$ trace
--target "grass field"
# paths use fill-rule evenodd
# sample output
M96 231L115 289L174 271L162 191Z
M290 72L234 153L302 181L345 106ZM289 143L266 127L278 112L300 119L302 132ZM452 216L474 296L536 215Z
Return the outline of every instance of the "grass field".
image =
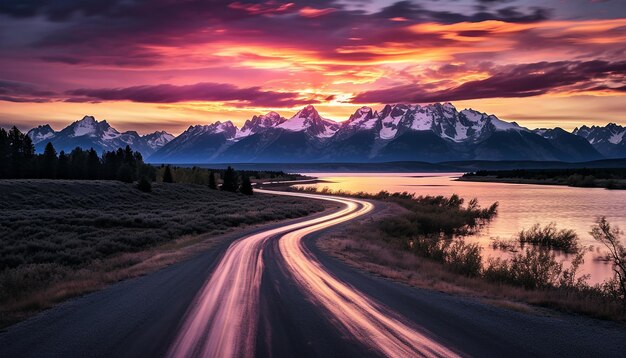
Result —
M12 312L21 309L39 309L51 304L42 293L50 290L52 286L75 279L77 272L101 269L108 272L116 267L123 268L147 258L136 254L183 238L190 238L202 233L204 237L215 237L238 227L303 216L325 209L320 202L306 199L258 194L252 196L212 190L205 186L185 184L154 184L152 193L140 192L134 185L113 181L15 180L0 180L0 323L11 321ZM68 292L67 296L81 293L79 288ZM65 295L55 295L54 301L62 300ZM84 287L85 292L94 287Z

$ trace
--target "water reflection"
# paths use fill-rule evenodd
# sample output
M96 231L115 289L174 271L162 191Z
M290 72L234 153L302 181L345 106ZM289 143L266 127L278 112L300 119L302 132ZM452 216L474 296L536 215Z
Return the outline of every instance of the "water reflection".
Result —
M591 250L586 256L583 271L591 275L590 283L600 282L611 275L611 266L595 259L603 252L588 232L598 216L606 216L610 223L626 230L626 191L611 191L599 188L576 188L561 186L550 186L496 183L463 182L454 180L461 175L457 173L384 173L348 173L344 174L332 173L313 173L312 175L330 182L314 184L308 186L327 187L334 190L361 191L375 193L385 189L390 192L405 191L419 195L450 195L455 193L468 200L476 196L484 207L495 201L500 202L499 213L496 219L481 231L480 235L474 238L484 246L486 256L502 256L508 253L491 249L489 245L494 238L511 239L522 229L528 228L537 223L544 225L554 221L558 228L569 228L574 230L580 235L582 245L591 246Z

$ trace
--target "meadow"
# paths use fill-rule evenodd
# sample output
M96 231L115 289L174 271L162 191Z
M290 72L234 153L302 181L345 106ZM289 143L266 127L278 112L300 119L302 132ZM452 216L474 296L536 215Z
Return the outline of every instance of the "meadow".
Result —
M257 194L251 196L210 189L206 186L171 183L155 183L150 193L141 192L134 185L116 181L34 180L0 180L0 321L5 321L12 311L23 309L31 296L46 290L55 283L71 280L75 272L88 268L124 254L141 252L178 239L203 234L211 237L220 235L239 227L304 216L324 209L324 205L317 201L292 197ZM48 306L45 297L39 297L39 302L29 304L28 310ZM133 265L132 261L117 265Z

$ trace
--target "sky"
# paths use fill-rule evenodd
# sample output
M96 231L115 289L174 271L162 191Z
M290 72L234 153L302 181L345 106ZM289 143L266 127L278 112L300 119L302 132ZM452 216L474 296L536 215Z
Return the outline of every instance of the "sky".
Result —
M254 115L274 110L288 117L307 104L313 104L324 117L342 122L364 104L380 110L387 103L424 104L451 101L458 109L472 108L530 128L559 126L569 130L583 124L600 126L612 121L626 126L626 0L449 0L393 1L326 0L298 1L101 0L0 1L0 126L16 126L24 130L47 123L58 130L88 114L106 120L119 130L136 130L141 134L163 129L177 135L191 125L230 120L238 126Z

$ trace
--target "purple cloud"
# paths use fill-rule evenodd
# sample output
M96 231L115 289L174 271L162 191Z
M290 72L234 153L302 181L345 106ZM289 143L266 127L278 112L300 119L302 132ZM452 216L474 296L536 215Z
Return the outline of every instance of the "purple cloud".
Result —
M205 82L191 85L177 85L165 84L136 86L124 88L80 89L68 91L67 94L72 96L71 101L76 102L81 100L85 102L98 101L126 101L150 103L171 103L195 101L239 102L243 104L266 107L289 107L297 105L312 103L318 101L300 97L300 93L265 91L258 87L240 88L231 84Z
M573 92L608 90L619 92L623 92L626 84L626 61L614 62L596 60L583 62L579 61L543 62L528 64L506 66L485 79L466 82L461 85L441 90L432 90L428 87L417 84L408 84L385 89L368 91L357 94L350 102L356 103L385 103L406 102L413 103L436 102L485 98L526 97L539 95L552 92L569 90ZM612 83L617 85L611 85L606 83Z

